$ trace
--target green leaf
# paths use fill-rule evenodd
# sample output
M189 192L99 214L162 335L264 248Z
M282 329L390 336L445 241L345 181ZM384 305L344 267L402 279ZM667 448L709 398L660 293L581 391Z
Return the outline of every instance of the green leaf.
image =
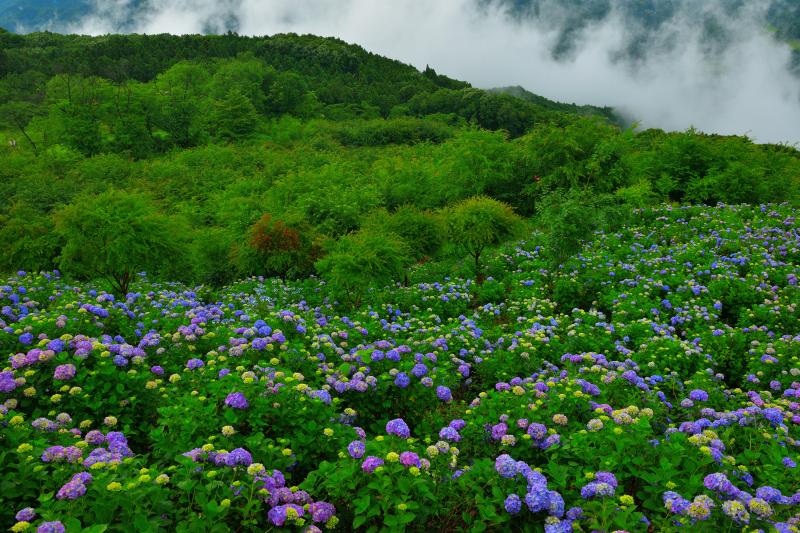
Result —
M84 533L103 533L108 528L108 524L95 524L81 530ZM137 527L137 531L143 531L143 529Z
M358 515L354 518L352 526L354 530L359 528L360 527L366 522L367 518L366 516L362 515Z
M369 494L366 494L362 497L354 500L354 509L357 514L361 514L365 512L369 507L370 502L370 498Z

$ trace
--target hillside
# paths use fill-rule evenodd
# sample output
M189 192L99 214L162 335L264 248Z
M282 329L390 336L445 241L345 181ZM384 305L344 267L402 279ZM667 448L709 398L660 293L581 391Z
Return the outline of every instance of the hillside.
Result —
M620 221L620 212L665 201L707 203L798 201L800 158L792 147L754 144L747 138L711 136L692 130L682 133L623 130L609 109L561 104L515 89L515 96L480 90L427 69L422 71L336 39L291 35L254 38L235 36L112 35L100 37L0 33L0 135L0 240L9 243L0 259L0 271L61 269L78 278L108 277L123 293L133 273L143 269L170 278L220 285L250 274L300 278L313 274L338 277L347 298L357 300L370 284L405 277L413 264L465 259L464 243L452 236L445 221L456 206L472 209L470 197L503 201L506 207L486 206L478 211L502 221L507 207L539 226L569 220L569 236L556 227L553 234L564 254L573 251L586 231ZM157 225L143 230L155 251L170 247L170 262L158 262L159 254L127 257L130 241L120 244L119 259L84 252L91 243L80 241L80 212L93 212L101 222L111 209L140 214ZM394 246L374 253L403 260L344 267L347 256L389 241ZM490 234L495 244L511 234ZM107 235L116 236L119 228L109 227ZM355 287L347 280L362 279Z

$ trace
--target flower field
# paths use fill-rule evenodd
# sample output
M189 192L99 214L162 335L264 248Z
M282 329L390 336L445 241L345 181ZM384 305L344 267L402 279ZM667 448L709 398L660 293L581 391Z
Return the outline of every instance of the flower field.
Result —
M501 250L486 264L486 282L444 278L372 292L361 307L345 313L330 301L324 282L247 279L217 291L138 279L124 301L90 285L69 284L56 273L20 273L0 283L0 526L16 531L355 531L800 531L800 233L795 210L787 205L667 208L640 212L635 225L595 237L559 270L548 270L539 234Z

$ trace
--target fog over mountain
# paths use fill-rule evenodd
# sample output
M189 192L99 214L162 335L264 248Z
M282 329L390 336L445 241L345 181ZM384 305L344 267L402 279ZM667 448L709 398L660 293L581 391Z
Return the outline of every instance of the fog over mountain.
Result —
M558 2L551 0L387 0L95 0L84 3L81 14L68 20L50 20L45 26L55 30L95 34L115 32L168 33L215 33L229 31L252 35L292 32L334 36L422 68L429 64L440 72L483 88L517 85L554 100L613 106L642 126L678 130L694 126L703 131L727 134L747 134L759 142L800 142L800 85L797 34L800 30L800 3L787 0L748 2L737 0L574 0Z

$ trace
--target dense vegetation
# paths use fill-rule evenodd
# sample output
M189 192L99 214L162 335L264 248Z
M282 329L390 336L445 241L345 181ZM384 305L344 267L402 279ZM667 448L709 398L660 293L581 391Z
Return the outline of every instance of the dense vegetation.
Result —
M260 38L225 36L114 35L95 38L44 33L22 36L4 32L0 36L0 117L7 141L0 150L0 271L60 269L73 280L106 279L119 296L124 295L135 273L219 287L243 276L260 275L298 278L319 273L340 289L341 305L359 303L368 286L406 280L413 265L433 261L466 261L480 272L483 247L465 246L462 234L471 223L457 204L474 201L486 208L489 248L521 233L504 228L508 209L542 227L552 226L554 263L571 255L594 227L612 227L630 207L645 207L665 201L690 203L798 201L800 154L789 146L755 145L746 138L622 129L611 110L558 104L517 89L508 94L484 92L426 69L425 73L333 39L288 35Z
M326 282L250 278L215 291L135 276L126 297L116 297L99 284L70 283L53 273L11 275L0 285L0 349L11 358L0 376L0 521L15 531L37 528L39 532L108 531L355 531L721 531L744 530L797 531L800 502L800 339L799 241L796 208L780 205L644 209L633 214L628 226L594 235L581 251L553 270L548 236L537 233L486 254L483 285L452 270L440 275L429 264L413 274L427 281L405 287L392 283L369 292L364 302L343 315L332 303L338 296ZM355 235L347 247L384 245L374 259L399 252L400 243ZM288 231L271 219L262 219L256 231L260 236ZM454 208L470 220L482 202L469 201ZM128 198L137 216L150 217ZM117 192L102 203L122 201Z
M625 128L612 110L559 104L515 88L492 92L377 56L341 41L310 36L74 36L0 33L0 130L7 141L0 150L0 350L9 361L0 366L0 522L15 531L157 531L370 530L651 531L762 528L797 531L800 493L797 470L800 417L797 204L800 200L800 152L788 146L753 144L748 138Z

